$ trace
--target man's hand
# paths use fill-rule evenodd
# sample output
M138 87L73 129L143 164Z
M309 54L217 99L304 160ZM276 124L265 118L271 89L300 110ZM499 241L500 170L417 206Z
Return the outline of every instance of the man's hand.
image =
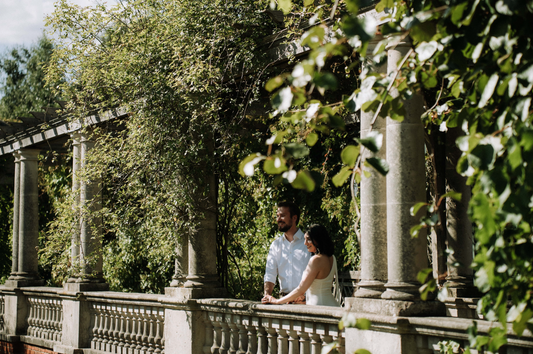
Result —
M261 302L264 304L277 304L277 299L270 295L266 295L262 298Z

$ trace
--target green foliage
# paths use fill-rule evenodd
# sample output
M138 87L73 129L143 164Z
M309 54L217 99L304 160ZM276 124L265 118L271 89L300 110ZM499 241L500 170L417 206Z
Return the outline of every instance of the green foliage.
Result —
M13 197L13 189L11 185L7 184L0 184L0 283L4 283L11 271L12 243ZM0 158L0 170L7 171L6 165L13 162L12 160L6 157Z
M276 234L274 219L276 202L283 199L295 199L303 208L302 226L320 221L332 231L338 256L349 270L357 263L357 246L351 213L350 195L341 190L333 190L329 181L330 172L339 168L339 160L329 158L331 150L342 149L342 145L317 133L306 136L307 146L288 129L289 122L299 118L288 116L279 125L264 113L261 100L264 68L268 67L261 45L263 38L274 29L264 10L270 2L247 0L229 2L201 0L193 5L183 1L134 1L110 7L81 8L61 0L47 22L58 34L52 63L47 72L48 82L53 82L66 73L67 81L56 87L68 100L73 120L114 107L127 110L129 117L119 123L84 131L98 141L80 178L100 181L104 208L96 216L104 222L104 273L113 290L124 291L161 292L169 283L174 269L175 247L182 235L195 235L205 206L205 197L213 188L217 188L217 266L221 282L234 297L258 299L262 291L264 264L269 246ZM73 271L69 264L70 235L78 217L72 209L74 197L68 193L58 207L58 218L51 222L43 255L50 260L54 282L61 282ZM259 148L255 137L266 138L272 131L277 140L285 136L295 138L282 150L265 161L265 169L283 174L286 161L307 166L307 172L293 178L293 183L304 188L316 188L313 197L293 190L280 181L261 174L245 181L238 173L252 175L257 162L251 152ZM277 94L277 109L283 111L291 92L284 91ZM323 107L320 112L328 122L339 123L331 109ZM208 184L205 177L214 172L218 175L218 187ZM274 79L266 88L275 91L279 86ZM332 87L331 77L316 77ZM235 166L244 159L238 171Z
M347 13L338 24L343 32L336 31L337 42L333 44L325 38L325 23L319 23L302 35L301 43L310 45L311 52L295 69L291 76L280 76L274 80L281 102L274 114L297 115L291 129L304 135L312 131L327 132L336 127L330 118L340 112L361 110L401 121L405 112L401 102L410 99L415 92L424 92L428 110L421 116L428 129L437 126L443 131L453 128L461 129L465 135L456 141L463 155L457 163L457 171L468 179L473 191L468 213L475 226L476 256L472 265L475 271L475 283L485 294L479 305L480 311L489 319L507 326L507 321L513 322L513 329L520 335L525 328L533 329L532 314L524 310L533 307L533 267L530 258L533 247L531 228L533 217L533 172L529 162L533 156L531 92L533 85L533 49L530 39L533 23L533 6L528 1L450 1L434 0L412 1L382 0L375 6L378 12L385 11L390 21L381 27L382 36L372 53L367 52L369 39L375 38L377 22L370 16L358 18L356 5L350 2ZM360 86L348 88L341 102L326 105L328 91L334 86L315 78L318 71L325 78L324 62L334 60L341 51L344 57L356 57L365 64L360 75ZM413 46L399 62L397 71L386 75L372 72L370 68L379 65L385 56L385 49L407 39L412 40ZM490 337L476 336L470 346L495 352L506 342L504 329L492 328ZM423 227L433 227L439 222L437 213L443 198L428 206L429 215L422 217L421 223L411 231L415 234ZM362 174L360 158L352 169L353 159L344 157L345 166L334 180L338 186L348 179L350 172ZM384 162L367 159L367 163L384 174L387 170ZM283 177L296 175L299 167L287 164ZM314 90L325 96L319 102L311 95ZM267 142L280 144L282 154L285 141ZM268 159L270 154L256 157ZM390 94L394 87L395 97Z
M42 36L37 43L29 48L21 47L15 47L7 51L0 56L0 68L2 81L0 84L0 119L6 120L15 119L19 117L28 117L30 111L41 111L43 107L51 106L55 106L54 99L56 97L46 85L44 80L45 72L44 68L51 58L53 46L50 40L46 36ZM60 74L57 79L61 80Z

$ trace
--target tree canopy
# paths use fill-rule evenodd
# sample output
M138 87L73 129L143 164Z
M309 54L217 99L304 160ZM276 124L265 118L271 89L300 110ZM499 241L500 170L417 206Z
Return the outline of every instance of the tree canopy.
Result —
M36 44L28 48L22 46L18 47L14 47L8 50L0 56L0 68L2 80L0 84L0 119L5 120L28 116L30 111L41 111L43 107L55 106L54 98L56 98L52 93L51 89L45 85L45 68L50 59L53 48L51 41L44 34Z

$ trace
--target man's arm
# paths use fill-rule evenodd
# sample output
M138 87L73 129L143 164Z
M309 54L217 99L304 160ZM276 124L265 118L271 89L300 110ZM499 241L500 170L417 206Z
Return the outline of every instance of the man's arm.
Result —
M271 295L273 291L278 273L277 255L280 251L276 241L275 241L270 245L269 251L266 262L264 280L264 295Z
M265 282L264 285L264 295L272 295L272 294L275 284L271 282Z

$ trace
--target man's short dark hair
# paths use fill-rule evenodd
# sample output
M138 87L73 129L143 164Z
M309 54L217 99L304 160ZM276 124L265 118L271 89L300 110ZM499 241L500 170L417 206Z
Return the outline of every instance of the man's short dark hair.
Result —
M300 218L300 210L298 206L295 203L287 201L280 201L282 202L278 202L277 206L278 208L283 207L285 207L289 209L290 215L292 219L293 214L297 216L296 224L297 226Z

